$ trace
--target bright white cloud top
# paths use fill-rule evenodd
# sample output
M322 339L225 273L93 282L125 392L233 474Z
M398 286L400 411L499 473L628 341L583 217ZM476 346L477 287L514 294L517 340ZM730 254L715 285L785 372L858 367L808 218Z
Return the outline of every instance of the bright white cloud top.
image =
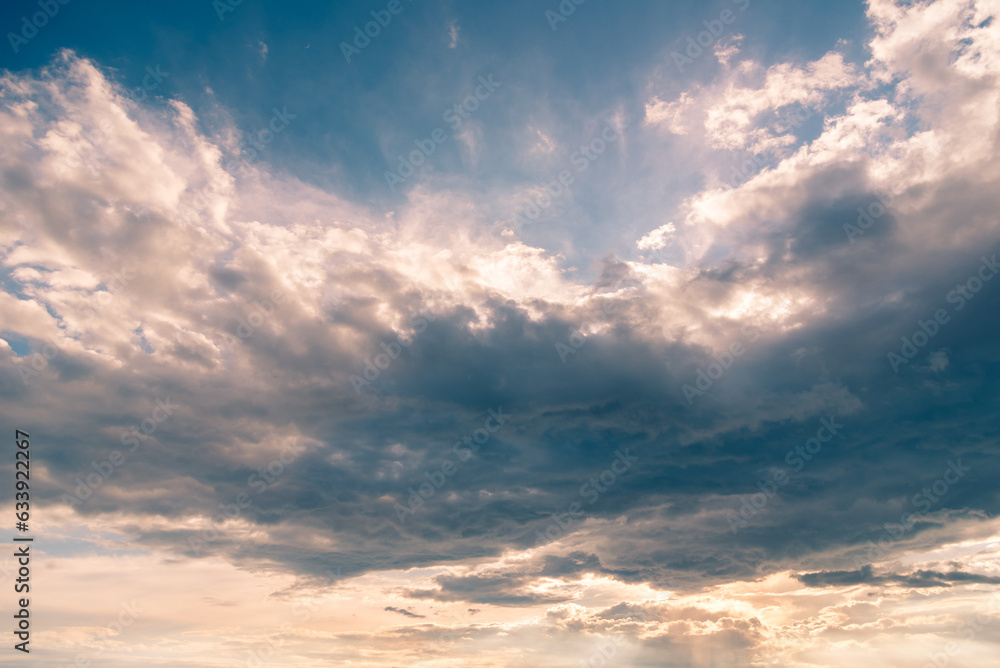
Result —
M65 49L44 69L6 71L0 80L0 337L3 422L38 433L32 479L44 559L38 560L37 660L68 666L79 656L106 666L580 666L845 666L997 665L1000 565L997 518L996 317L1000 195L1000 2L953 0L918 3L871 0L866 60L851 60L844 44L813 60L791 57L765 64L734 35L714 48L711 76L680 88L668 47L633 97L581 112L571 133L564 119L534 114L503 157L525 172L554 175L612 120L622 132L530 226L515 228L515 216L544 193L543 178L481 181L476 172L492 161L487 119L471 112L454 149L466 175L429 164L395 194L362 198L351 188L327 187L239 148L245 131L211 90L198 111L180 99L133 99L103 64ZM786 457L834 415L844 431L794 472ZM474 22L453 19L428 38L455 52L477 36ZM511 416L466 458L458 454L496 408ZM683 169L694 185L667 208L659 182ZM434 493L402 524L393 509L427 483ZM634 468L601 478L622 446L638 454ZM273 40L251 42L258 63L284 58ZM509 105L530 93L514 79L501 75ZM375 142L391 165L400 144L387 132ZM276 106L286 125L311 123L307 114ZM558 28L561 37L586 20L587 4ZM547 543L535 537L556 519L567 524ZM726 519L750 503L738 532ZM572 223L585 208L603 224ZM957 478L947 472L956 459L971 469ZM354 58L376 60L375 46Z

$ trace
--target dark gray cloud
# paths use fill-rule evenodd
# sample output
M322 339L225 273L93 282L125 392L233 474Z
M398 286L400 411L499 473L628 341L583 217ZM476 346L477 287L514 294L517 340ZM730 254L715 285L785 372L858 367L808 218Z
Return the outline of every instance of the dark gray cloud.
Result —
M801 574L796 576L799 581L810 587L825 587L861 584L878 585L898 585L909 588L950 587L956 584L1000 584L1000 577L989 576L959 571L941 572L929 570L917 570L908 574L885 573L876 575L871 565L867 565L855 571L831 571Z
M424 618L424 615L416 614L408 610L394 607L388 606L384 608L387 611L395 612L407 617L414 618Z
M593 286L565 283L555 271L537 295L489 283L475 272L504 252L540 275L546 264L516 244L467 248L438 227L472 228L467 220L412 230L296 184L274 183L280 194L261 199L247 186L231 202L207 165L191 164L192 181L150 194L141 214L134 193L113 178L100 193L77 184L55 192L45 179L28 180L16 168L45 154L30 138L55 129L43 115L22 139L0 179L32 225L5 214L2 228L62 257L85 277L32 274L35 260L4 250L17 289L4 293L11 331L40 351L49 335L60 338L59 353L28 383L22 383L23 355L0 369L5 421L30 416L46 449L47 474L34 489L42 506L66 502L165 398L178 408L74 508L85 518L128 512L165 523L134 523L126 528L139 545L190 557L220 556L245 567L285 568L310 582L333 568L348 576L383 570L474 565L530 546L577 501L584 509L543 552L506 571L437 574L434 589L404 589L412 599L512 606L563 603L568 595L534 590L539 578L579 579L589 574L687 592L790 568L810 587L881 582L916 588L997 582L959 571L874 576L871 565L906 549L943 544L983 526L999 512L997 382L1000 281L989 283L959 310L948 296L997 250L995 168L984 159L905 189L873 230L851 245L842 228L878 191L875 157L845 153L817 166L802 164L796 176L741 189L744 205L675 275L654 265L609 257L597 263ZM886 357L943 307L952 319L896 374ZM85 327L77 313L125 262L135 263L137 276ZM691 405L682 390L737 341L748 349ZM786 458L832 417L845 426L796 472ZM511 416L476 453L464 460L454 446L483 425L492 409ZM457 469L402 523L395 512L447 462ZM620 448L636 454L637 464L592 500L589 494ZM232 206L228 223L188 198L195 189ZM767 499L735 534L726 518L763 493ZM750 646L758 630L733 626L719 640L728 648ZM359 392L350 382L381 354L393 356ZM218 521L242 494L249 499L237 517L255 532ZM151 166L111 155L112 174L142 173ZM435 250L424 255L391 240L404 230ZM163 130L187 150L198 139L178 126ZM293 462L269 468L290 441L302 446ZM557 352L583 326L583 342L565 362ZM772 497L760 488L780 469L788 478ZM139 126L162 129L163 121L138 118L129 139L139 146ZM957 460L969 467L955 482L940 483ZM602 311L597 295L613 291L614 312ZM290 221L281 204L305 200ZM325 536L337 547L299 540L300 536ZM284 296L270 311L258 305L276 293ZM207 518L201 528L178 522L177 518ZM416 270L430 264L447 279Z

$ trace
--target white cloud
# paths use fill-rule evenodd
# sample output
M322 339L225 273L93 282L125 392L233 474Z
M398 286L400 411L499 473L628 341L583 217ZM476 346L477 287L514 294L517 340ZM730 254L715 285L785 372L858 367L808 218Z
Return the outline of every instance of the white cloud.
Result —
M645 111L645 122L650 125L657 126L662 126L670 132L679 135L687 134L688 130L683 121L683 114L691 108L696 100L685 91L677 101L668 103L656 97L646 104Z
M651 231L636 242L636 246L642 250L658 250L663 248L669 244L673 235L676 231L674 224L670 222Z
M316 558L347 548L314 510L292 520L310 527L304 543L298 526L232 522L233 533L259 541L274 562L256 563L234 548L230 561L181 561L173 535L202 522L201 512L219 505L208 476L175 465L213 442L196 417L206 411L228 438L203 463L211 472L264 463L270 444L302 435L295 422L305 412L362 414L347 378L386 336L406 332L408 314L424 308L454 315L474 335L487 338L499 303L523 309L536 322L552 314L583 323L603 298L561 269L558 255L481 233L493 221L483 200L431 177L410 189L392 217L290 178L246 165L230 175L218 166L237 133L231 126L205 137L192 110L177 101L161 112L131 103L89 62L64 53L56 65L37 75L3 74L0 134L5 146L0 194L0 258L21 294L0 293L3 326L26 337L51 341L78 366L68 371L44 370L24 397L4 402L4 416L45 425L74 445L113 444L163 387L186 397L169 441L166 424L143 453L115 475L88 509L99 534L126 534L156 555L132 555L89 617L75 608L106 569L106 559L75 557L46 574L60 590L80 592L60 605L80 621L49 632L68 656L100 634L104 615L140 581L151 600L164 602L156 622L183 631L187 649L228 652L214 639L245 627L237 642L241 660L287 612L267 596L295 585L278 558L289 545ZM998 230L998 23L978 27L999 3L950 0L912 7L874 0L868 10L877 31L866 73L834 53L806 64L785 63L757 70L758 85L747 83L753 68L725 72L718 83L683 93L672 103L651 95L646 106L647 123L701 140L710 148L757 150L785 141L762 118L794 103L822 106L842 94L845 109L826 118L819 136L792 147L737 189L708 188L685 201L683 224L659 226L635 242L639 250L675 249L684 257L673 265L641 261L620 263L638 285L624 292L614 326L627 330L633 344L683 343L725 350L742 322L762 325L771 337L859 309L859 298L879 300L910 276L938 267L945 252L975 256ZM783 567L757 582L721 585L700 593L672 595L602 575L529 577L527 590L569 596L573 602L516 610L490 606L471 623L460 616L467 604L419 599L427 625L393 626L402 620L379 616L387 590L395 607L413 608L399 590L432 588L441 571L394 571L387 556L379 568L346 591L309 593L325 613L296 628L294 647L304 653L341 652L345 660L362 645L372 662L405 662L434 647L440 619L495 648L521 639L546 656L564 658L577 629L629 634L630 657L679 650L683 666L716 661L722 652L735 666L766 658L782 665L844 665L882 651L900 666L923 661L911 638L938 642L983 601L972 586L953 599L899 588L878 592L862 585L826 590L804 588ZM826 223L809 206L887 189L897 191L895 226L885 231L895 253L837 264L852 248L811 250L809 233ZM864 405L850 390L832 381L792 396L756 391L725 419L677 437L692 442L774 420L802 419L832 406L854 412ZM594 519L552 549L584 548L612 568L630 545L660 555L636 530L663 526L662 514L645 522L640 514L619 523ZM222 338L274 289L286 295L280 306L235 353ZM188 604L156 583L187 577L185 591L216 583L192 630ZM514 554L493 562L448 564L454 573L512 572L532 555ZM998 573L994 526L988 543L960 557L978 572ZM325 454L344 462L345 475L363 471L334 417L328 430L347 442ZM624 600L650 612L652 620L618 621L608 611ZM73 486L72 475L39 465L38 482L56 490ZM476 164L481 138L472 127L459 138L467 164ZM992 635L964 645L970 662L986 665ZM875 93L868 72L902 82L896 94ZM53 503L46 512L68 528L84 520ZM125 266L136 274L120 292L104 289ZM933 353L927 363L940 374L950 369L946 354ZM952 558L950 552L918 562L929 569ZM954 532L989 523L941 522ZM141 644L151 655L161 648L152 633ZM860 640L846 644L839 632L848 626ZM84 315L106 293L98 318ZM786 642L792 636L807 639L797 651ZM278 426L268 421L271 412L290 418ZM725 391L716 393L723 406L736 405ZM381 536L360 550L384 549ZM2 354L24 364L6 343ZM930 529L912 540L933 541ZM451 664L476 665L459 656Z

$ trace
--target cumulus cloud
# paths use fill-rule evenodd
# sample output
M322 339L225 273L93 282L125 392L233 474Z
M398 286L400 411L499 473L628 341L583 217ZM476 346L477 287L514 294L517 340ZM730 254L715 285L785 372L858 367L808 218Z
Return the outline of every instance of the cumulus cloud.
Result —
M637 249L646 250L658 250L663 248L670 243L670 238L676 230L676 228L673 223L669 223L657 228L644 236L636 242Z
M663 252L654 260L609 255L596 264L596 286L579 279L548 249L490 235L496 204L433 177L407 191L390 213L242 160L234 124L207 124L181 101L156 108L129 101L94 63L66 51L40 72L2 75L0 239L4 420L32 422L48 453L36 466L38 502L61 528L87 522L105 542L126 541L173 564L236 565L300 602L336 595L358 603L371 621L388 611L412 619L411 603L476 641L531 640L556 657L577 632L626 636L618 651L636 661L668 655L675 665L847 664L875 647L901 665L918 660L906 634L945 638L997 582L994 395L987 371L996 365L996 313L986 292L957 311L947 297L996 251L999 32L996 2L945 0L913 6L878 0L867 6L874 33L866 64L833 51L814 61L738 66L736 51L716 82L670 97L658 90L644 98L646 128L663 141L690 140L712 154L703 188L682 202L675 220L640 237L637 249ZM424 623L379 634L355 628L328 637L349 646L441 648L440 627ZM914 362L934 371L894 371L885 359L942 307L952 316ZM591 501L580 485L600 477L620 447L638 454L636 467ZM805 446L831 415L846 426L796 471L787 454ZM812 135L775 124L775 113L798 105L813 109L819 120ZM498 407L511 416L476 452L457 448ZM887 192L892 203L854 244L843 229ZM768 156L731 186L722 186L732 152ZM96 486L86 481L115 450L126 450L132 428L139 447ZM761 493L768 499L735 534L725 518ZM961 600L926 623L913 609L941 602L944 590L963 592ZM436 490L404 524L394 514L424 483ZM481 137L472 123L460 139L465 161L477 164ZM159 400L177 407L153 431L143 430ZM957 457L974 467L954 482L937 484ZM556 521L566 526L543 546L535 536ZM857 650L838 641L846 624L856 631ZM682 387L699 385L704 394L690 404ZM811 638L796 650L782 640L790 635ZM346 582L318 584L335 567ZM436 486L446 461L458 469ZM565 515L575 501L585 514Z

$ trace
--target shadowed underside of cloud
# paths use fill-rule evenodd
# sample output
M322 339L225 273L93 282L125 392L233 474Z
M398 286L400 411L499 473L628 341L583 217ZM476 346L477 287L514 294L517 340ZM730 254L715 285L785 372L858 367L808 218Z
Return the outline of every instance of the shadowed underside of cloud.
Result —
M422 615L416 614L408 610L394 607L388 606L384 608L386 611L395 612L407 617L414 618L422 618L426 616Z
M49 340L60 350L48 369L24 383L25 357L6 368L3 386L12 405L28 401L53 406L51 477L39 493L64 501L93 462L102 459L167 396L179 408L78 511L86 514L110 512L128 488L158 482L129 506L137 514L165 518L211 516L243 491L253 496L240 520L270 533L293 527L348 536L359 549L335 555L348 572L459 561L529 546L576 499L592 523L628 514L655 524L636 533L626 522L597 553L609 570L664 581L682 573L713 581L752 575L751 562L845 550L868 539L870 509L916 495L902 480L933 481L955 455L976 463L975 470L933 509L996 509L996 494L988 485L993 417L979 409L993 393L995 297L986 292L960 312L945 300L955 282L976 274L984 245L995 239L995 162L981 150L982 137L996 135L993 117L955 119L916 74L899 69L890 50L868 72L825 64L794 80L827 92L824 75L857 92L856 102L814 139L737 189L708 191L692 199L677 243L704 249L683 267L610 259L596 289L573 283L542 250L477 234L475 206L445 225L417 198L392 224L332 196L245 166L232 177L217 166L228 150L225 130L213 139L196 134L192 112L179 102L154 112L124 100L93 65L68 54L36 78L7 76L6 264L25 298L4 297L9 327L39 349ZM842 433L735 537L724 519L832 415L846 425ZM967 324L940 327L931 348L947 351L948 367L931 372L920 355L896 375L885 358L917 324L943 306ZM325 569L329 557L275 543L249 547L238 530L201 545L201 552ZM893 178L898 196L877 229L851 245L840 228ZM920 116L950 149L951 160L926 163L926 133L898 138L893 153L870 153L906 115ZM641 463L592 503L583 484L609 467L619 447L632 447ZM445 487L401 523L394 509L448 460L458 468ZM867 80L880 66L912 80L906 96L877 100L885 109L872 115ZM142 542L188 554L204 529L138 527ZM452 445L474 432L495 407L512 416L473 457ZM705 394L690 395L704 369L736 342L747 350ZM970 81L970 101L993 94L992 77L968 52L953 64ZM266 485L253 474L273 460L286 442L303 445L298 461ZM748 103L727 88L702 92L716 116ZM778 73L768 78L772 109L801 100ZM822 506L844 528L810 532L798 518ZM129 388L121 415L102 410L104 387ZM994 30L967 29L983 53L994 47ZM584 345L567 357L558 352L578 328ZM86 129L106 118L114 129L96 136ZM947 417L927 412L943 399L954 408Z
M950 587L956 584L1000 584L1000 577L989 576L959 571L941 572L926 570L918 570L906 575L887 573L875 576L871 565L867 565L855 571L834 571L800 574L796 578L808 587L820 587L854 585L858 584L875 585L895 584L911 588Z
M696 597L708 591L742 602L727 609L698 600L643 641L650 648L704 658L701 631L739 661L776 638L754 612L764 594L738 589L787 570L794 587L891 586L905 591L1000 582L965 568L880 573L856 561L887 562L903 553L986 539L998 511L998 282L969 282L990 272L1000 241L1000 166L997 162L1000 38L994 3L938 0L932 13L879 0L869 3L872 62L848 65L838 53L810 63L728 65L674 108L654 93L632 143L666 142L680 128L707 151L774 150L772 161L737 187L707 187L685 201L670 235L639 248L671 255L634 255L624 248L596 263L593 285L576 279L552 251L491 234L493 203L459 184L427 181L390 215L246 163L223 171L221 161L237 152L231 126L204 133L194 111L178 100L155 109L128 101L95 64L67 52L42 72L2 75L0 234L4 352L11 361L0 370L4 420L30 419L47 447L34 490L42 507L72 509L81 520L105 522L142 546L177 560L215 556L249 569L274 569L300 575L305 588L334 566L350 577L435 567L433 575L390 588L406 599L513 607L549 606L574 624L611 632L611 619L572 608L584 583ZM797 104L831 104L839 103L813 138L776 129L772 116ZM894 193L885 213L855 238L846 230L887 191ZM895 370L890 357L923 329L927 343ZM57 352L37 370L21 345ZM125 452L125 463L99 474L114 451ZM821 429L832 420L843 427L821 444ZM626 450L638 459L622 471L615 454ZM880 543L889 522L906 530ZM384 611L420 617L397 604ZM927 325L942 308L948 321Z

